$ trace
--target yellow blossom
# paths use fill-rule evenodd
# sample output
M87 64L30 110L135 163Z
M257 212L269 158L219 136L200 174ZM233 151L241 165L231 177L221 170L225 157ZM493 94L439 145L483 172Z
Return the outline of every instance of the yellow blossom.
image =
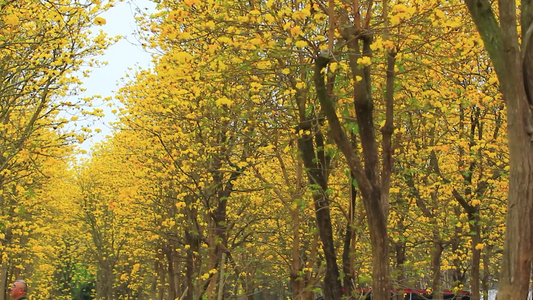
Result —
M4 17L4 23L7 25L15 26L19 24L19 18L15 15L11 14Z
M384 45L386 49L390 51L394 50L394 48L395 46L393 41L388 40L384 42Z
M211 30L215 28L215 23L212 20L208 21L206 24L205 22L205 26L206 28Z
M105 25L106 23L106 19L105 19L101 17L96 17L94 20L94 24L99 25Z
M334 62L330 64L329 67L329 71L331 72L335 72L336 68L337 70L338 63Z
M290 29L290 31L291 35L296 36L300 35L302 33L301 28L300 26L295 26Z
M219 106L226 105L230 105L234 102L233 101L226 97L222 97L216 100L216 105Z
M371 63L371 58L367 56L362 56L364 57L359 58L357 61L358 64L364 66L369 66Z
M299 48L302 48L308 45L307 44L305 41L301 40L300 40L296 42L295 45L295 46Z
M261 61L257 63L257 67L260 69L269 69L271 66L271 62L269 61Z
M271 14L268 14L264 15L264 17L265 21L269 24L272 24L275 20L275 19Z

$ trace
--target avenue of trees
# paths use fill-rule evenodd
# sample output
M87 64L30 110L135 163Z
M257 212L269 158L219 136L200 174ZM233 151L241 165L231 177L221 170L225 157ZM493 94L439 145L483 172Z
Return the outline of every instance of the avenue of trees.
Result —
M531 90L533 10L532 1L446 0L158 0L156 14L137 13L140 42L153 56L153 68L127 75L111 104L117 117L113 135L93 148L89 155L80 155L77 145L92 133L83 119L102 117L102 110L93 107L93 98L80 98L80 84L89 69L100 64L97 57L116 40L98 29L107 21L99 15L114 6L114 1L86 0L0 0L0 291L5 291L14 278L28 281L32 299L277 299L314 300L319 294L326 299L360 299L362 289L372 289L374 300L390 299L390 289L397 291L400 300L404 289L424 289L443 300L443 291L470 291L472 299L488 298L489 290L498 289L498 300L526 299L531 284L533 247L533 130ZM0 300L8 299L8 292L1 292Z

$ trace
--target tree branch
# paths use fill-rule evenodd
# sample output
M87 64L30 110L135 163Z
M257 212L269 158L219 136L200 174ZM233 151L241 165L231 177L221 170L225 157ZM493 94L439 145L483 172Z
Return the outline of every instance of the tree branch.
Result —
M465 0L467 7L481 37L492 61L497 74L502 83L502 79L504 66L503 57L503 41L501 29L494 13L488 0Z

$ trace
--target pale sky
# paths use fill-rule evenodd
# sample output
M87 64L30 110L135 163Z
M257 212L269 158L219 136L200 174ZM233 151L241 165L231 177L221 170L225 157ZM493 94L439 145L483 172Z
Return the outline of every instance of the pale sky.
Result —
M89 78L83 78L83 87L87 89L80 97L89 97L95 95L100 95L104 98L109 96L114 97L115 93L120 87L120 79L128 73L133 74L133 71L128 71L128 68L135 68L140 67L145 69L151 66L151 55L140 47L134 32L136 31L135 15L137 7L146 12L155 12L155 4L149 0L128 0L130 1L118 2L113 8L99 16L106 18L106 25L95 27L93 31L101 29L110 36L124 36L121 40L105 51L105 55L98 59L109 63L101 68L93 68ZM94 144L103 140L105 136L111 134L109 123L116 120L107 105L99 105L98 108L104 109L106 116L103 121L97 121L92 127L94 137L82 143L81 148L88 151ZM95 127L103 130L99 133L94 132Z

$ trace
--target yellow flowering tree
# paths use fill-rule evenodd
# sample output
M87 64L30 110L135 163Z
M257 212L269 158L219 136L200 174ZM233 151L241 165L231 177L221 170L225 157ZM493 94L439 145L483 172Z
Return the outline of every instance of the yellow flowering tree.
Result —
M96 63L91 59L108 46L110 42L103 33L91 34L89 30L98 14L108 6L96 1L79 2L65 1L29 1L1 1L0 6L0 104L0 136L2 140L0 147L0 202L2 219L0 227L3 240L2 245L8 247L18 244L23 248L27 240L17 240L13 235L13 229L18 228L15 233L27 234L28 228L21 225L24 208L23 199L31 193L27 189L38 181L28 183L28 178L38 179L42 170L42 156L50 155L59 156L66 154L57 149L68 146L84 138L72 132L67 125L70 120L69 113L83 111L87 106L84 100L77 102L66 98L78 93L80 80L74 75L81 67L83 62ZM14 265L7 251L2 251L0 262L2 271L0 289L6 290L6 284L19 272L13 272ZM93 110L85 113L94 114Z
M335 246L331 218L328 180L331 173L331 159L339 150L343 153L362 197L368 219L374 259L374 292L376 297L388 295L390 286L388 261L389 257L387 233L393 149L399 146L392 143L394 105L404 109L421 109L414 105L408 105L412 95L396 92L403 87L411 86L430 98L436 86L424 87L424 80L431 75L430 64L439 64L439 70L450 71L440 67L452 61L446 58L445 48L437 49L443 37L452 32L457 40L470 67L475 64L474 40L470 28L457 32L465 12L459 10L455 18L445 18L448 8L439 1L417 1L407 4L391 1L374 2L360 1L330 1L278 3L271 1L256 1L252 3L205 1L164 1L160 3L161 13L144 25L157 35L146 44L165 53L150 80L151 84L144 83L134 91L141 91L139 99L148 99L149 91L163 85L166 91L158 99L185 99L206 97L205 91L217 98L216 104L232 110L237 102L226 95L219 97L218 83L238 96L242 84L249 90L250 105L264 105L280 112L291 121L298 134L301 153L315 198L316 219L327 264L324 291L327 298L339 298L343 292L350 296L352 286L350 264L346 263L347 268L339 271L337 258L339 248ZM131 117L142 129L157 112L147 117ZM433 100L432 105L422 109L449 111L441 102ZM262 92L269 89L274 104L264 102ZM191 120L197 115L197 106L189 105ZM158 79L166 76L175 78L174 85ZM346 201L344 205L351 206L349 215L354 216L352 201ZM434 31L420 36L424 29L435 27ZM158 133L163 123L158 121L153 131ZM443 85L439 93L455 87ZM454 190L447 190L442 197L451 196ZM438 60L426 60L431 55L437 55ZM440 266L435 264L434 273L440 273ZM334 140L338 150L330 146ZM323 134L329 128L329 138ZM352 248L348 242L344 250ZM397 75L403 84L398 84ZM338 281L341 275L345 282ZM478 101L477 97L467 101ZM434 226L445 226L437 222Z
M146 281L139 274L141 264L146 266L144 259L147 254L145 244L137 241L142 240L149 240L148 217L141 208L138 195L139 186L134 179L136 171L127 161L123 148L115 146L113 142L94 150L90 160L78 171L76 182L79 192L75 199L77 212L76 219L83 224L81 231L81 235L86 237L85 244L87 248L87 261L94 265L96 272L96 298L101 299L110 299L134 297L142 297L143 293L148 293L143 287Z
M34 228L31 233L26 252L31 256L31 272L28 276L27 280L31 287L32 294L39 299L69 299L79 297L84 297L83 290L90 290L85 296L92 294L90 291L93 287L95 270L86 259L88 248L86 241L87 236L82 232L82 224L77 217L80 212L79 206L73 201L79 197L80 190L75 183L75 173L70 164L75 163L73 159L63 159L54 157L48 159L43 167L47 180L41 180L35 196L36 200L33 209L35 216L32 220Z

